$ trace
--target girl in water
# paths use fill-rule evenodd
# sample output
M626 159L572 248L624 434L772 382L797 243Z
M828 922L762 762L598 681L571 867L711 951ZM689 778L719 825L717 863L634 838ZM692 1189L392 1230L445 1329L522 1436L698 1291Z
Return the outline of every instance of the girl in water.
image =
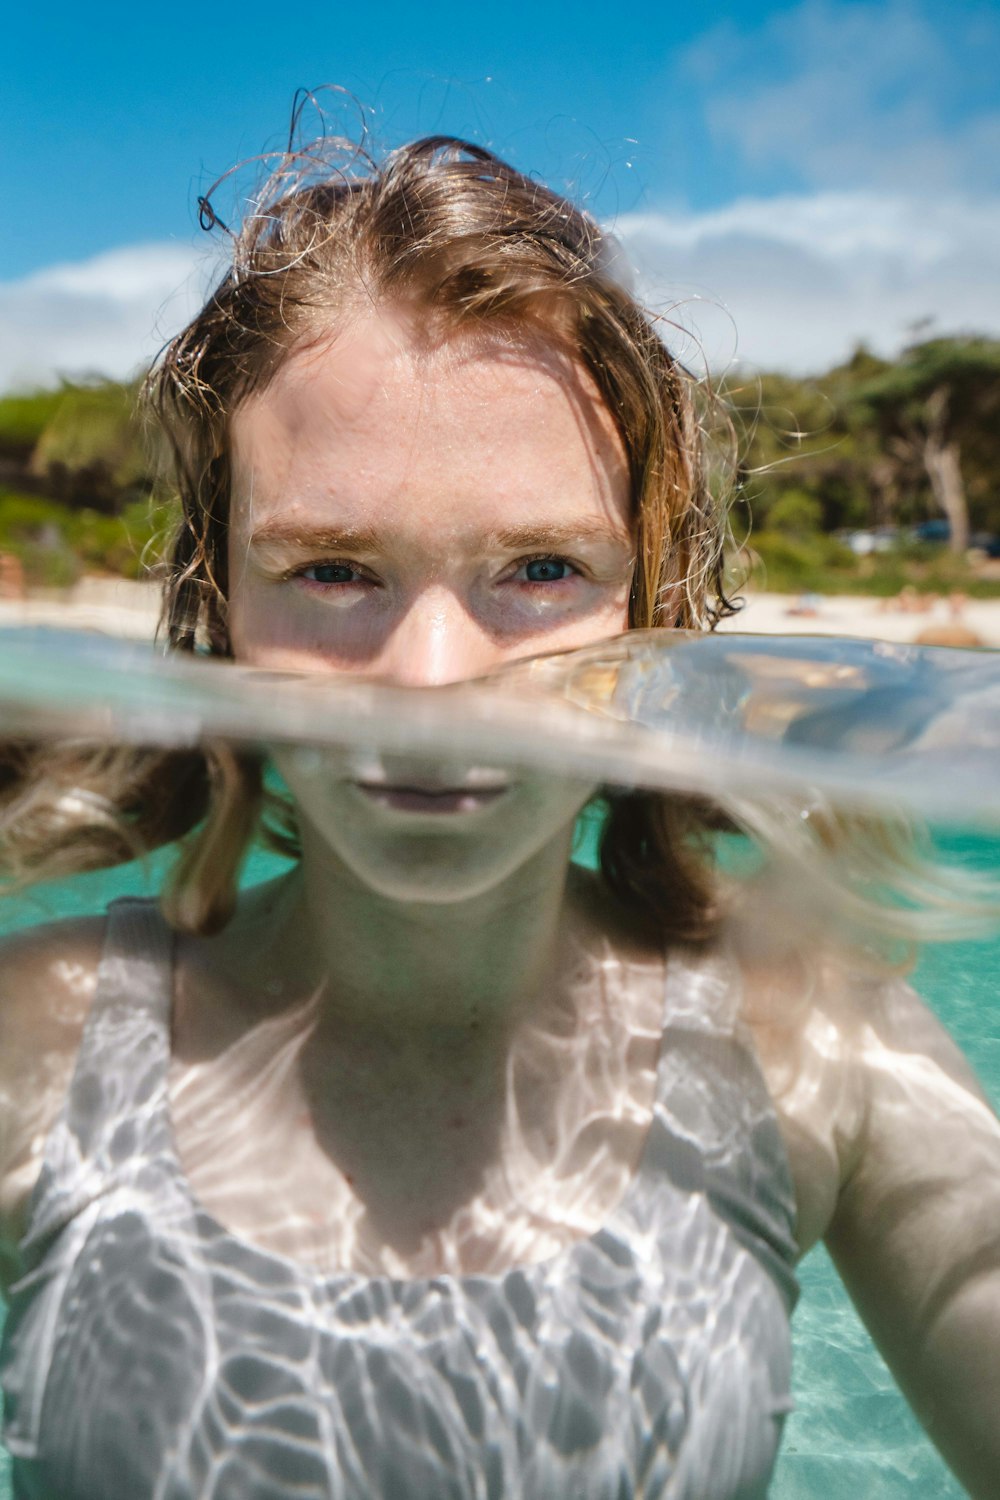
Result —
M678 1497L723 1500L765 1495L788 1402L795 1259L821 1237L915 1410L972 1495L1000 1489L1000 1128L966 1063L912 991L791 920L727 898L708 851L711 812L679 797L607 794L598 873L571 861L576 818L601 790L556 777L396 754L274 752L289 797L265 789L260 759L216 746L200 755L68 748L45 784L25 769L7 785L6 856L37 872L107 862L180 838L183 852L162 902L116 902L105 917L56 923L7 940L0 965L0 1203L11 1302L2 1359L16 1496L271 1500L281 1497ZM613 271L604 237L591 218L479 148L427 139L374 163L287 165L233 241L233 268L152 373L151 402L171 442L184 514L166 586L169 644L254 665L434 687L643 627L706 629L728 608L720 587L722 529L705 476L693 385ZM281 878L238 892L239 863L262 822L295 862Z

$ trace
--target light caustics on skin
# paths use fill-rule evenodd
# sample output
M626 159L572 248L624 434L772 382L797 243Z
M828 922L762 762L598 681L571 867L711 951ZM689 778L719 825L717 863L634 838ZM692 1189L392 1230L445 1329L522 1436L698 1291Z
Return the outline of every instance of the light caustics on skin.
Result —
M95 969L66 943L51 943L44 960L33 962L29 983L24 986L24 1002L45 1022L46 1048L33 1047L11 1067L11 1075L24 1090L16 1110L9 1099L0 1100L5 1118L17 1124L4 1141L4 1213L17 1204L17 1219L22 1221L27 1211L28 1197L38 1175L52 1121L57 1117L69 1085L81 1026L95 993ZM2 1266L5 1283L11 1267Z
M630 560L621 466L594 464L602 439L548 386L551 421L564 420L556 473L536 410L545 370L475 358L437 366L413 420L414 354L393 333L363 409L337 409L337 363L287 363L273 388L243 410L244 506L236 505L231 625L238 663L313 674L285 696L261 674L259 702L273 695L249 742L271 747L299 808L303 896L280 946L285 987L272 991L250 947L277 932L248 910L213 972L209 940L184 951L175 1007L147 953L163 945L150 913L139 971L110 966L115 1034L94 1035L57 1148L87 1206L78 1223L100 1291L72 1302L96 1383L121 1365L130 1399L137 1351L152 1350L165 1399L147 1411L168 1439L121 1456L134 1470L161 1460L188 1491L211 1496L274 1494L254 1471L265 1433L285 1491L375 1493L439 1496L442 1472L473 1493L451 1456L496 1461L493 1494L512 1493L528 1450L535 1494L570 1493L585 1463L593 1492L616 1493L625 1399L636 1491L703 1497L710 1481L749 1494L770 1466L785 1396L794 1210L802 1243L823 1232L832 1205L788 1183L774 1103L813 1174L837 1192L840 1138L861 1135L850 1087L830 1092L828 1062L865 1029L800 963L795 982L817 1008L799 1033L770 1027L770 1093L740 1025L745 990L734 942L665 958L607 933L608 911L552 943L575 816L598 779L629 783L646 771L708 763L705 784L757 740L771 774L829 747L847 756L943 749L931 733L956 700L946 674L892 657L832 662L817 648L623 637ZM688 1360L720 1396L711 1433L686 1446ZM882 1038L886 1076L900 1058L903 1095L917 1081L929 1111L963 1107L931 1070L915 1081L902 1045ZM505 410L510 444L530 428L534 446L498 456L498 433L475 430L478 409ZM560 739L545 698L594 710L589 729ZM503 697L463 679L505 668L515 732L505 740ZM85 1424L90 1388L74 1406L60 1386L77 1372L55 1370L45 1399ZM773 948L815 900L788 882ZM217 703L253 707L253 682L236 666ZM520 1011L511 974L531 946L542 955ZM451 405L473 393L460 422L471 441L456 458ZM821 822L818 799L791 808L796 829ZM189 1012L213 1019L191 1039L183 983L194 972ZM443 696L411 698L412 718L391 691L419 687ZM730 1442L735 1427L759 1435L756 1455ZM310 941L327 982L307 983ZM515 512L510 535L497 532L497 510ZM120 1000L150 989L147 1012ZM885 681L905 683L885 713ZM594 547L618 549L603 573ZM723 1470L746 1461L752 1482ZM270 1332L248 1352L247 1329ZM292 1417L274 1434L276 1407Z
M170 1105L174 1132L187 1180L212 1217L259 1246L310 1263L326 1273L339 1269L382 1275L491 1274L545 1259L601 1227L626 1191L648 1130L662 1025L663 962L637 959L628 966L578 942L566 961L582 982L571 1006L563 998L521 1018L499 1056L492 1038L477 1037L478 1024L437 1026L434 1045L456 1079L455 1088L430 1098L418 1083L421 1058L410 1058L405 1038L375 1028L359 1048L357 1036L331 1051L338 1032L323 1015L328 1001L321 990L266 1017L212 1058L175 1064ZM421 1159L425 1137L445 1144L431 1171ZM313 1078L308 1052L317 1046L324 1059L321 1082ZM422 1182L418 1231L410 1217L415 1182ZM384 1116L394 1121L383 1140ZM626 984L631 1004L620 1004ZM311 1093L322 1088L321 1108Z

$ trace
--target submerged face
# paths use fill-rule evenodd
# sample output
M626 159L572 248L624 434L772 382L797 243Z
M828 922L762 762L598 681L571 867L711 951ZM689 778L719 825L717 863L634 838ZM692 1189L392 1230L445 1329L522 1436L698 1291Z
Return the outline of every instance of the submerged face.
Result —
M540 338L471 335L435 342L406 314L382 308L362 313L332 340L292 355L265 391L244 403L232 422L234 481L230 541L230 633L236 658L252 665L349 673L405 685L434 686L474 677L515 658L580 646L626 629L634 554L627 462L614 424L585 371ZM539 778L513 778L481 768L334 761L285 754L278 761L308 821L358 877L401 896L420 885L441 900L501 878L571 824L589 789Z

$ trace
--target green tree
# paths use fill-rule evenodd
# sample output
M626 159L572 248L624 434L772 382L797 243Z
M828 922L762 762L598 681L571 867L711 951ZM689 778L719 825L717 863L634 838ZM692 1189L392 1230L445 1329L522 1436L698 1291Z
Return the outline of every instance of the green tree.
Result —
M149 467L136 415L136 388L109 381L63 386L61 397L38 436L30 460L30 473L44 481L46 493L69 504L78 503L108 514L119 513L150 487Z
M770 512L788 492L809 496L819 506L819 528L827 532L879 523L886 517L882 489L872 481L872 468L878 457L872 434L848 422L843 406L843 391L857 377L852 365L810 380L770 373L740 382L730 381L724 393L742 433L741 472L745 511L740 519L755 530L771 525ZM865 371L882 364L862 350L856 357Z
M972 337L934 339L909 347L899 360L854 388L847 400L854 425L877 435L882 454L895 484L914 485L914 471L922 471L934 502L949 521L951 550L964 554L970 539L970 488L986 502L981 508L981 519L990 527L999 519L995 498L1000 455L1000 341ZM984 470L992 482L983 485Z

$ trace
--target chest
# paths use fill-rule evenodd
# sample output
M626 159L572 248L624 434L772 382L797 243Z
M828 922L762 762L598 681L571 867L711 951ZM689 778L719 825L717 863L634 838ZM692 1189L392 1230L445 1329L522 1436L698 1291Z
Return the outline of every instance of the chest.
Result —
M501 1273L510 1266L541 1262L601 1228L624 1196L639 1166L653 1115L662 1042L662 990L651 981L617 1010L602 1006L603 1022L560 1029L549 1016L520 1030L501 1054L486 1058L449 1047L433 1068L349 1048L339 1056L305 1014L245 1030L229 1045L190 1062L184 1041L171 1060L168 1085L170 1121L179 1164L195 1198L211 1217L250 1242L327 1272L341 1270L398 1276Z

